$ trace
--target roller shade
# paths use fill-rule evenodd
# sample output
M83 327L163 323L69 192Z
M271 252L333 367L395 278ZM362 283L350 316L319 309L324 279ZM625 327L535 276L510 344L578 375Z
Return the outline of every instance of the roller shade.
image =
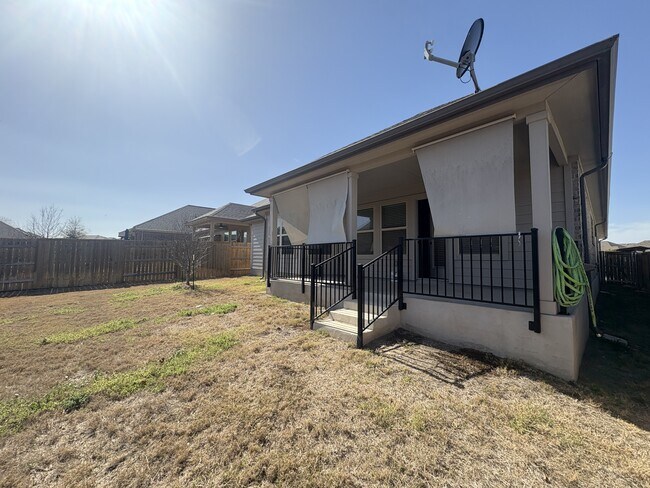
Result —
M348 190L348 173L342 173L313 183L308 185L309 207L309 222L307 243L320 243L343 242L347 240L343 221L347 202Z
M280 218L283 220L284 227L291 242L294 245L302 244L306 241L309 224L309 200L307 187L302 186L273 196Z
M507 120L472 132L417 149L416 151L431 211L436 237L515 232L514 156L513 151L513 120Z

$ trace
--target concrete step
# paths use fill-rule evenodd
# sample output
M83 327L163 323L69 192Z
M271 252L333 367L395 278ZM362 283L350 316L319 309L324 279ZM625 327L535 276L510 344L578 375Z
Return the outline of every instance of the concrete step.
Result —
M345 308L330 310L330 318L335 321L356 326L358 322L358 311ZM380 316L375 323L382 320L386 318L385 314ZM370 320L370 314L365 314L366 322Z
M357 330L356 326L339 322L329 319L319 319L314 322L314 330L322 330L326 332L331 336L350 343L356 344L357 340Z

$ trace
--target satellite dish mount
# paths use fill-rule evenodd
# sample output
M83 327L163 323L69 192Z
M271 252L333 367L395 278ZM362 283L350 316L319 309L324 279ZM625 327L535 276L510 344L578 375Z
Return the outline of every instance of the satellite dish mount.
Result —
M473 23L468 32L460 54L458 62L435 56L432 51L434 41L426 41L424 48L424 59L447 65L456 68L456 75L459 80L468 70L474 85L477 94L480 90L474 68L475 57L481 42L484 29L484 22L481 17Z

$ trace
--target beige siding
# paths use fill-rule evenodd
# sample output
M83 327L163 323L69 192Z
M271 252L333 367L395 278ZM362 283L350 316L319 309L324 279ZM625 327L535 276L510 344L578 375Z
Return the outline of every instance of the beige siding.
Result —
M263 269L264 251L264 222L256 222L251 225L251 242L252 248L251 263L251 267L255 274L261 273Z

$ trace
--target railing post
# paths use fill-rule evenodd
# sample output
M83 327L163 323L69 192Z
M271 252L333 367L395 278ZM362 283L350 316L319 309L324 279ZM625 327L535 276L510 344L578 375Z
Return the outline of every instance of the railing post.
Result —
M403 299L403 295L404 257L403 251L404 249L404 238L400 237L398 248L397 266L398 294L398 309L401 310L407 309Z
M531 228L532 260L532 268L533 290L533 321L529 321L529 330L537 333L541 332L540 294L539 273L539 262L538 239L538 228Z
M267 261L267 287L268 289L271 285L271 275L272 263L271 265L272 257L272 246L268 246Z
M316 264L312 263L311 266L311 271L310 275L311 279L310 284L310 329L313 330L314 324L315 311L316 301Z
M301 291L303 295L305 292L305 287L306 261L306 257L305 253L306 247L304 243L301 246Z
M352 295L351 297L353 300L357 298L357 284L356 280L357 262L357 247L356 249L357 240L353 238L352 243L352 247L351 272L351 277Z
M357 264L357 294L358 298L357 305L357 313L358 317L357 326L357 347L361 349L363 346L363 336L364 314L364 273L362 264Z

